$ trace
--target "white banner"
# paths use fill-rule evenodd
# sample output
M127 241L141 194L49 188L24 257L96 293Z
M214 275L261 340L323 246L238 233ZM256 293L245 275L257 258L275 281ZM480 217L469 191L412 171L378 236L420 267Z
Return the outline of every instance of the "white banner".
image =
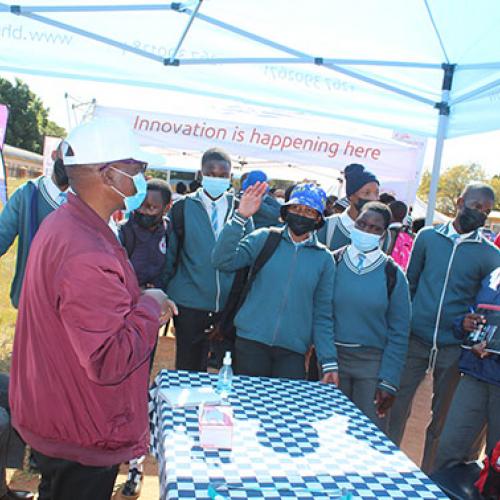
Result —
M62 139L57 137L49 136L44 136L43 159L43 172L45 176L51 176L52 174L55 158L56 160L56 151Z
M408 200L409 184L414 184L421 171L423 155L418 145L402 143L394 140L378 140L373 138L349 136L331 133L318 133L271 127L263 125L240 123L184 116L97 106L95 112L95 116L119 118L127 122L139 139L141 145L186 150L202 151L212 147L221 147L231 154L280 162L326 168L342 171L347 164L354 163L361 163L374 172L379 178L383 189L384 182L394 186L400 199Z

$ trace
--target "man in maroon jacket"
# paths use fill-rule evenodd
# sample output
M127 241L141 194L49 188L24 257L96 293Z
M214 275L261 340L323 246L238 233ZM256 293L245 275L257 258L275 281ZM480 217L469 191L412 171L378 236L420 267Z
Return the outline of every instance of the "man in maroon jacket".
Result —
M147 160L128 128L121 121L98 119L75 128L67 138L63 158L74 194L70 194L65 205L46 218L33 241L21 297L12 360L10 399L13 425L32 448L42 474L43 491L39 492L41 500L110 500L119 464L146 453L148 441L147 394L150 356L160 325L176 313L176 307L161 290L153 289L141 292L127 255L108 225L112 213L125 207L131 211L142 203L145 193L144 171Z

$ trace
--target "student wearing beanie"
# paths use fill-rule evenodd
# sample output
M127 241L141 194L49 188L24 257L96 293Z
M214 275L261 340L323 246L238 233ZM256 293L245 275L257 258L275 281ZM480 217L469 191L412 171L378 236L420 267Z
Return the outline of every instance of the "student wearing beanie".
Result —
M261 205L258 211L254 214L253 219L255 230L263 227L280 226L282 225L280 221L280 213L281 205L274 197L270 195L268 190L263 197ZM268 179L266 174L263 171L255 170L248 173L242 181L242 191L244 192L250 187L258 183L266 183Z
M364 204L371 201L377 201L379 198L379 182L375 175L360 164L350 164L345 168L344 173L346 184L346 194L350 204L348 209L344 212L327 218L324 226L318 233L318 239L333 251L351 243L350 233L359 214Z
M328 249L317 241L316 229L323 224L323 212L327 196L322 189L311 184L299 184L293 191L287 204L282 207L282 216L286 223L273 252L255 278L246 298L235 317L236 336L235 349L235 372L244 375L305 379L305 354L311 344L315 343L322 369L322 382L338 384L335 344L333 340L333 321L332 310L334 271L334 261ZM264 184L257 184L247 189L243 196L238 209L225 226L213 250L212 263L219 271L232 272L254 264L268 240L271 230L267 228L258 229L245 237L244 226L259 208L261 199L268 187Z
M403 272L380 248L380 241L387 231L391 217L389 209L379 202L371 202L363 207L351 232L352 244L334 252L336 267L333 298L334 336L338 357L340 388L382 431L386 432L387 424L386 414L395 400L407 353L410 321L410 303L408 283Z

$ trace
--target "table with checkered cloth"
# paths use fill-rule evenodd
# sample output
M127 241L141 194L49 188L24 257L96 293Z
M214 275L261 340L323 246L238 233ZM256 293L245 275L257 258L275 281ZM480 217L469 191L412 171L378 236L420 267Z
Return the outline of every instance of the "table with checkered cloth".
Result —
M430 499L448 498L337 389L315 382L243 377L235 377L232 392L229 398L235 418L232 450L210 450L199 447L198 415L196 408L172 408L157 396L157 387L216 385L217 376L203 373L160 371L151 390L150 414L151 420L151 448L158 461L161 494L160 499L209 499L208 485L216 485L223 496L230 499L243 498L288 499L333 498L333 490L348 489L356 499Z

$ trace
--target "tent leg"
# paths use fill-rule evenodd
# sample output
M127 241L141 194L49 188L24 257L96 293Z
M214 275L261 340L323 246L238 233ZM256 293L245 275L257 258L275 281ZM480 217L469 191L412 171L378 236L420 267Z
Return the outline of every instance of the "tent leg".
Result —
M449 115L440 114L439 117L434 156L428 203L425 223L432 226L433 222L440 174L442 155L447 129L449 119Z
M442 101L434 106L439 110L439 117L432 173L426 218L426 225L432 225L434 216L440 173L441 163L444 141L447 136L447 132L450 112L449 98L452 87L453 78L456 65L446 63L441 66L444 72L442 88Z

